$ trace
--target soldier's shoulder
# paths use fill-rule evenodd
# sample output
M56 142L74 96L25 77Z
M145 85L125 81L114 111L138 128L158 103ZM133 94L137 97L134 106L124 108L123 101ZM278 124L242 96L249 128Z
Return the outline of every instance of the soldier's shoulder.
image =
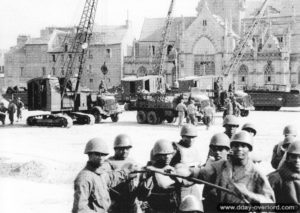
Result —
M267 175L269 181L272 186L273 184L281 181L281 178L278 170L276 170Z
M75 183L76 182L88 181L92 179L95 174L95 173L85 168L81 170L78 174L75 179Z

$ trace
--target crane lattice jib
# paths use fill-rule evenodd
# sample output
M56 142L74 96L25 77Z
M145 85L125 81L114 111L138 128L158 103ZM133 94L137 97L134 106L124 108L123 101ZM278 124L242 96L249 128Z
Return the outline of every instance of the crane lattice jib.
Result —
M163 70L163 64L164 64L167 53L167 48L169 40L171 28L171 25L173 21L172 15L173 11L174 3L175 5L175 0L171 0L171 3L168 12L165 25L162 31L162 40L159 49L158 53L159 59L159 66L157 67L158 71L158 75L161 75Z
M67 84L72 74L72 70L74 67L76 58L79 59L79 66L74 98L75 101L77 95L78 89L86 59L87 53L87 48L89 45L93 30L94 23L98 1L99 0L86 0L82 15L79 24L76 29L76 33L72 40L72 42L68 52L72 56L65 59L63 67L66 71L65 77L62 89L62 101L66 90ZM82 48L84 44L86 47Z
M251 38L252 40L255 31L258 25L263 17L264 11L268 0L265 0L261 7L254 18L254 20L244 37L244 38L240 40L233 53L233 57L230 60L229 64L230 64L228 68L225 70L224 75L227 76L232 70L236 70L237 67L240 61L243 57L246 49L247 43Z

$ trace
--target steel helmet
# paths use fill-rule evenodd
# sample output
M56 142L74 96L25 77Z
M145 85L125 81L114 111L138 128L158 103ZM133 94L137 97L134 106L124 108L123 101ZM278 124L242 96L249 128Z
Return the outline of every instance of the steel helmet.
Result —
M254 135L258 134L257 133L256 129L253 123L245 123L242 128L242 130L246 130L247 132L247 128L248 129L254 132Z
M101 153L107 155L109 154L109 150L107 145L105 141L101 138L96 138L98 137L94 138L88 141L88 143L86 145L85 149L84 154L87 154L91 152L96 152Z
M114 148L123 147L127 147L131 148L132 146L132 142L129 136L125 134L120 134L115 138L114 143Z
M289 145L289 146L287 150L287 153L296 154L300 154L300 141L298 140L293 142Z
M293 125L288 125L284 128L283 133L283 135L290 135L297 136L297 130L295 126Z
M230 145L234 142L244 143L245 144L249 146L249 150L252 151L253 147L253 138L247 131L243 130L233 135L231 139Z
M197 128L193 125L189 124L185 124L187 125L184 125L181 129L180 135L182 136L197 137Z
M223 122L223 126L224 128L226 124L227 125L239 126L239 123L237 117L233 115L228 115L224 118Z
M214 135L213 134L213 138L212 136L210 143L210 146L223 146L228 148L229 150L230 148L230 140L228 136L224 133L218 133Z
M191 211L199 212L203 212L203 207L201 202L193 195L188 195L184 197L182 203L180 205L179 210L182 212L193 212Z
M166 139L161 139L157 141L154 146L152 150L153 157L154 156L158 154L170 154L174 153L174 149L172 144L171 141L165 140Z
M282 143L282 147L288 146L289 145L295 141L296 140L294 136L290 135L286 137L285 137Z

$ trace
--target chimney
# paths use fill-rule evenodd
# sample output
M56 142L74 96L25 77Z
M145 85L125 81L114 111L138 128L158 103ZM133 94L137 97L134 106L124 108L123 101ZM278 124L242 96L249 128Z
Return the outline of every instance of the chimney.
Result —
M20 47L24 46L27 41L30 37L30 36L23 35L19 35L17 38L17 46Z

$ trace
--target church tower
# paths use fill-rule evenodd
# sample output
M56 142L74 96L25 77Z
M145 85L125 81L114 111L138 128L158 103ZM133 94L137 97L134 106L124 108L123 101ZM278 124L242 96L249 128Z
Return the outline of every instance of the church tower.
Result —
M232 27L233 29L236 34L240 35L241 29L241 21L244 16L246 0L206 0L208 4L210 11L214 14L220 16L225 20L228 20L229 24L231 21Z

